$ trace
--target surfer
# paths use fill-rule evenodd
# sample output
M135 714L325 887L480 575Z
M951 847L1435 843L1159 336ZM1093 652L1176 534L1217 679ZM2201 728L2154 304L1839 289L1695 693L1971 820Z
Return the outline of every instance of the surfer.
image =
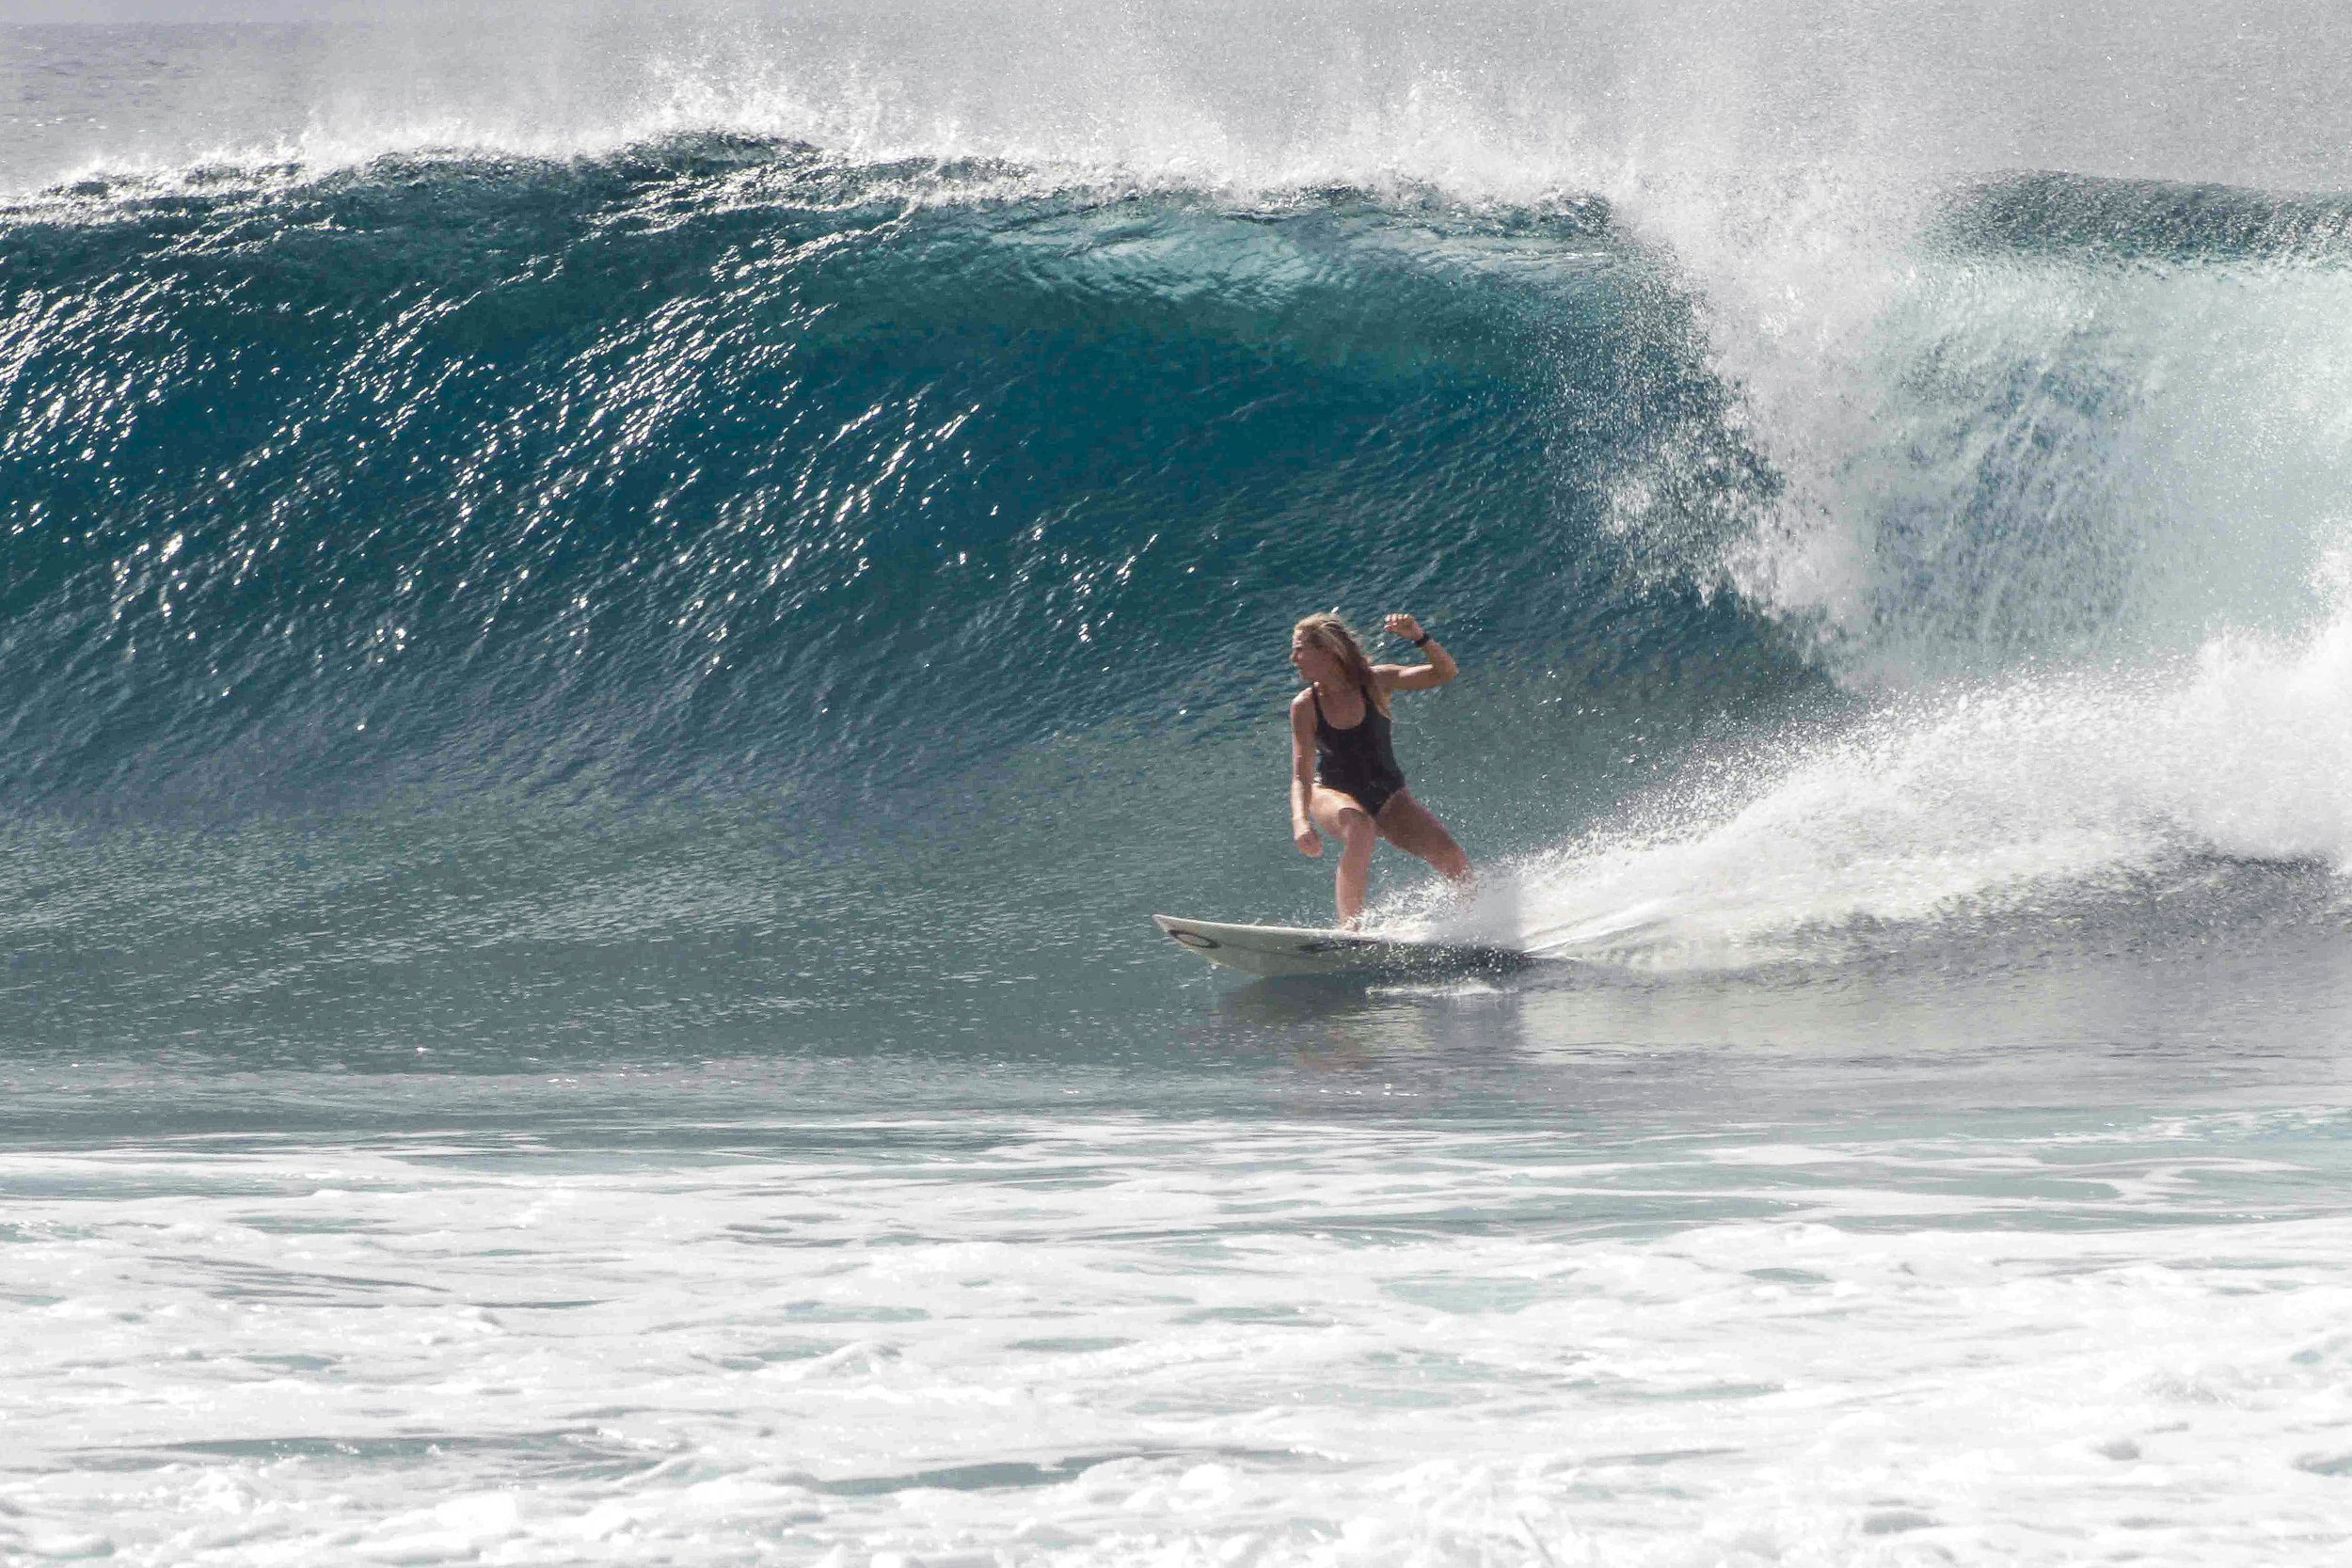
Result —
M1375 838L1382 838L1422 859L1457 884L1470 880L1470 862L1444 827L1407 789L1391 746L1390 692L1434 689L1455 678L1456 662L1410 614L1389 614L1386 630L1424 651L1427 664L1371 664L1349 626L1336 613L1317 612L1295 623L1290 660L1310 684L1290 705L1293 753L1291 798L1294 838L1301 853L1312 857L1324 850L1319 830L1343 845L1335 878L1335 901L1341 925L1352 927L1359 920Z

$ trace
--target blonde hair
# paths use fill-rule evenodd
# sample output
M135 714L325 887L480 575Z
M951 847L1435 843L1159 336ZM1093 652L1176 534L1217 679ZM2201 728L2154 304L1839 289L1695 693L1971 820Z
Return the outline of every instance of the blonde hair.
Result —
M1338 660L1351 680L1359 686L1368 703L1385 717L1390 713L1389 702L1352 627L1335 611L1311 613L1295 623L1294 631Z

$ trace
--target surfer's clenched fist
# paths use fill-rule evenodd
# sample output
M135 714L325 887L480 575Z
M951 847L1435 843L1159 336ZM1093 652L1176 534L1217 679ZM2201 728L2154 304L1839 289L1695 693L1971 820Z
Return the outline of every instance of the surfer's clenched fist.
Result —
M1422 628L1416 618L1408 613L1390 613L1385 618L1385 628L1391 635L1411 641L1420 641L1423 635Z

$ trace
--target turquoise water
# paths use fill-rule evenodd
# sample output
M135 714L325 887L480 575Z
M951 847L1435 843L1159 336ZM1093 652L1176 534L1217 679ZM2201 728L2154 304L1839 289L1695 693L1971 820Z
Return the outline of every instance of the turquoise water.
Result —
M1500 7L1236 21L1210 6L1143 21L730 11L726 27L608 8L504 20L8 29L0 249L0 1219L11 1333L0 1338L0 1552L12 1560L1002 1563L2327 1563L2343 1553L2352 1463L2342 1048L2352 1014L2345 208L2322 123L2299 142L2154 127L2048 39L2003 53L1939 11L1881 40L1870 79L1909 105L1861 119L1868 73L1639 109L1628 83L1748 80L1818 33L1728 14L1701 49L1665 9L1567 22ZM1318 922L1330 873L1286 844L1287 626L1330 604L1421 613L1464 662L1458 683L1397 705L1403 764L1483 867L1477 897L1449 902L1406 860L1376 863L1375 922L1535 951L1525 974L1417 987L1241 983L1161 939L1150 912ZM2146 81L2293 96L2297 11L2211 55L2135 56ZM1975 51L2010 116L1930 90L1937 51Z

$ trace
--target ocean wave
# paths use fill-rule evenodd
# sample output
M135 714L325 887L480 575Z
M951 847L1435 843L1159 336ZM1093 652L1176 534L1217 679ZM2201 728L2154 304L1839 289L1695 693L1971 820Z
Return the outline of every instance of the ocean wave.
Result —
M1415 723L1415 774L1493 850L1538 849L1506 915L1540 941L1662 901L1699 922L1656 954L1773 953L1861 920L1925 927L2039 886L2118 887L2204 855L2341 861L2344 833L2302 784L2334 767L2330 727L2301 708L2255 738L2182 717L2184 660L2235 669L2232 714L2317 680L2280 649L2328 647L2338 450L2296 384L2339 290L2334 268L2263 252L2264 274L2163 269L1972 229L1966 190L1906 250L1785 248L1820 213L1792 199L1734 247L1646 199L1465 200L1423 185L1253 191L1076 181L995 162L847 160L806 143L703 134L591 158L398 157L346 168L252 166L78 183L6 213L0 508L12 542L0 602L7 784L20 800L67 812L305 811L394 795L708 793L835 803L911 789L966 828L1110 836L1156 778L1161 809L1229 811L1279 740L1283 628L1304 608L1415 609L1441 626L1476 673ZM2227 810L2185 781L2236 778ZM1807 315L1850 281L1863 308Z
M1302 602L1413 600L1510 662L1612 661L1594 627L1641 624L1646 656L1723 660L1717 615L1686 606L1713 580L1712 549L1772 483L1724 416L1727 393L1698 363L1688 308L1589 199L1506 209L1331 188L1232 205L1210 194L1034 189L997 166L846 165L799 144L695 137L599 160L385 160L353 172L211 174L63 191L8 214L6 470L14 786L30 796L281 797L457 771L510 780L885 777L993 753L1070 726L1181 710L1193 726L1256 705L1280 677L1279 630ZM1671 559L1607 526L1610 498L1633 472L1670 470L1683 524Z

